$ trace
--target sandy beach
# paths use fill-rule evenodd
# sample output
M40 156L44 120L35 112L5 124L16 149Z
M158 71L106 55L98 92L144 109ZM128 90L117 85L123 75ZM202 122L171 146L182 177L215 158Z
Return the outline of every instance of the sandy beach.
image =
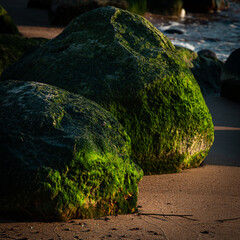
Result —
M207 157L200 168L190 169L177 174L145 176L139 185L139 198L138 202L139 210L138 214L113 216L97 219L79 220L75 219L68 222L52 223L34 222L0 221L0 239L17 239L21 240L44 239L60 239L64 240L73 239L158 239L180 240L209 239L240 239L240 123L240 103L233 102L227 99L218 97L205 97L206 102L212 115L215 128L215 141ZM63 28L50 26L47 11L27 8L27 0L1 0L1 2L17 24L21 33L27 37L43 37L51 39L60 33Z

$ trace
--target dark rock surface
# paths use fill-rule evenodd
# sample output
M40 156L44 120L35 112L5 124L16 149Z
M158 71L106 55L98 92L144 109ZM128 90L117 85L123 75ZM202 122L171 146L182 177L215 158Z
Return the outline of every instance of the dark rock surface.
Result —
M121 122L132 141L132 159L144 169L145 174L176 172L183 168L197 166L201 163L206 156L213 142L213 126L211 116L203 98L199 87L191 72L168 39L145 19L132 13L111 7L107 7L94 10L80 16L71 22L60 35L46 44L41 48L10 67L3 74L1 79L16 79L28 81L42 81L80 94L97 102L111 112Z
M164 31L165 33L174 34L181 34L185 33L181 30L175 29L168 29Z
M106 6L112 6L117 7L122 9L126 9L132 12L142 15L146 12L146 0L84 0L86 1L78 0L52 0L51 11L52 19L52 23L55 24L62 25L66 25L74 18L81 14L94 9Z
M223 70L221 76L221 96L224 97L228 98L234 101L240 102L240 48L237 49L231 53L224 65Z
M211 50L207 49L203 49L197 52L199 56L200 55L207 57L216 58L217 58L217 57L216 53Z
M166 15L168 15L179 16L181 12L183 5L183 1L181 0L163 0L159 1L153 0L147 0L147 7L148 11L155 13L160 13Z
M214 57L212 57L212 53L211 53L205 51L199 54L195 53L195 52L185 48L181 47L176 47L178 52L183 58L186 63L191 70L201 89L203 95L206 96L218 96L220 93L220 78L223 65L223 62Z
M218 96L220 92L220 78L223 65L223 64L224 63L217 59L201 55L199 55L197 59L193 60L193 65L195 66L191 69L195 78L196 78L199 84L202 91L203 95L214 96Z
M142 171L129 159L130 147L130 139L118 121L108 112L95 103L80 96L52 86L40 83L16 81L6 81L0 83L0 166L0 193L0 216L32 220L57 221L67 220L71 218L89 218L116 214L131 213L136 211L136 207L138 192L138 183L142 176Z
M0 34L19 34L19 32L16 25L13 21L12 19L5 9L0 5Z
M190 0L183 0L183 7L187 12L204 13L215 11L219 11L228 8L228 0L198 0L194 1Z

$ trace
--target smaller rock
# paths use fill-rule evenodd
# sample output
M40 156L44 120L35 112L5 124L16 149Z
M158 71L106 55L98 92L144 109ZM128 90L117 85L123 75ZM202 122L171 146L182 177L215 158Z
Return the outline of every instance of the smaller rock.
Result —
M0 34L20 34L16 25L13 21L12 19L5 9L0 5Z
M182 47L176 46L176 48L178 52L191 70L201 89L203 95L208 96L216 96L220 94L220 79L221 71L223 66L223 62L214 57L214 52L213 52L209 50L204 50L200 51L200 55L195 52L186 48Z
M136 211L138 191L138 184L143 174L140 168L129 159L130 145L130 139L118 121L108 112L95 103L80 96L46 84L32 82L10 81L0 81L0 88L0 174L1 178L0 185L0 218L4 217L25 220L64 221L74 218L90 218L113 215L117 213L132 213ZM63 231L70 231L70 228L63 227ZM84 232L91 231L87 228Z
M238 48L230 54L230 55L225 63L223 67L223 70L221 76L221 96L229 99L235 101L240 102L240 48Z
M175 29L168 29L164 31L165 33L172 34L181 34L185 33L181 30Z
M207 49L203 49L199 51L198 50L198 55L207 57L211 57L215 59L217 59L217 57L216 53L211 50Z

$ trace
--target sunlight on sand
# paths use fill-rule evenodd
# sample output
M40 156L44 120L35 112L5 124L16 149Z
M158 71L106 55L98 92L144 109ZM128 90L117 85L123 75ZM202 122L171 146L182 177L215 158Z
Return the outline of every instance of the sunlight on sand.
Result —
M217 131L217 130L220 131L224 131L222 130L227 131L225 130L230 131L240 131L240 128L236 127L232 127L222 126L214 126L214 130Z

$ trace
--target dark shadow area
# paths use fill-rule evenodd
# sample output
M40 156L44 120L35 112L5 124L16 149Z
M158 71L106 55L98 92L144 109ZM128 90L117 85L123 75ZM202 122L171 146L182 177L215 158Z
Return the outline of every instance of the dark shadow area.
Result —
M240 128L240 103L229 100L227 98L217 97L211 97L207 96L209 97L205 97L205 100L213 119L214 126L237 127Z
M203 165L214 165L231 166L240 167L240 131L230 131L228 130L218 131L219 130L215 131L215 140L213 145L207 157L204 161Z
M16 25L27 26L37 26L46 27L50 25L49 17L48 15L48 11L34 8L27 8L28 0L1 0L1 4L6 10L12 18Z
M240 103L234 102L225 98L217 97L205 97L205 100L208 107L212 116L215 129L215 140L213 145L206 159L204 160L203 165L210 165L233 166L240 167Z

